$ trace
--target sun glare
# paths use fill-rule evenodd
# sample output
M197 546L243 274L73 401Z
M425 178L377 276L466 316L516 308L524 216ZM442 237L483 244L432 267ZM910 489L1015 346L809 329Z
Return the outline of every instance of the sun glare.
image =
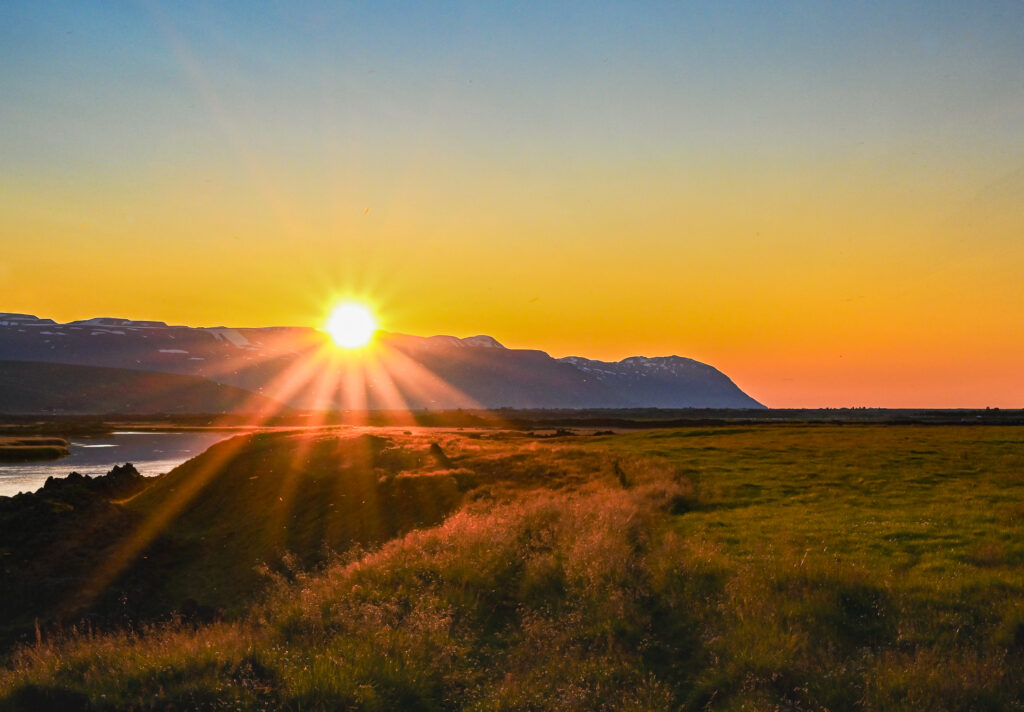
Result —
M344 303L335 308L327 322L325 328L337 345L343 348L358 348L367 345L371 340L377 328L376 320L370 310L363 305L355 303Z

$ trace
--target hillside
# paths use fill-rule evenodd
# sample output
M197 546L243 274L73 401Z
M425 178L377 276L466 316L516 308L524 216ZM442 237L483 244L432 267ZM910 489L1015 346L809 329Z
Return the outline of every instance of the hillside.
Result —
M232 386L212 382L196 376L102 367L39 362L0 361L0 412L7 414L26 414L37 413L60 414L116 413L127 414L167 413L172 414L280 411L282 406L258 394Z
M87 628L62 639L42 617L39 642L15 652L0 673L0 710L58 709L653 710L829 709L838 712L901 710L1010 710L1024 707L1024 518L1021 503L1024 434L1013 427L788 425L658 429L625 435L538 439L501 431L280 434L232 440L124 502L109 504L137 520L104 561L152 561L157 548L123 546L148 531L191 546L202 567L166 555L147 594L191 589L198 597L178 620L142 628L123 604L117 610L134 628L97 635ZM235 604L216 615L197 603L215 591L218 565L239 572L293 530L297 556L272 562L264 590L237 588ZM378 527L390 472L394 480L427 478L397 500L418 505L400 510L403 525ZM307 548L325 541L338 545L361 526L388 541L331 557ZM334 517L323 510L326 491L347 495L329 497L345 513ZM136 590L117 584L110 598L135 602ZM318 533L307 528L319 517L331 523Z
M34 619L52 625L87 617L100 626L127 619L142 621L180 611L206 616L241 610L251 602L262 578L257 569L263 563L281 562L287 552L293 565L306 568L322 561L327 552L382 542L414 527L438 523L459 501L462 493L450 472L438 466L427 442L407 443L402 448L383 437L270 433L238 436L218 444L162 477L140 480L134 490L109 492L101 482L121 474L116 471L96 482L80 476L50 481L39 493L0 498L0 600L0 639L28 629Z

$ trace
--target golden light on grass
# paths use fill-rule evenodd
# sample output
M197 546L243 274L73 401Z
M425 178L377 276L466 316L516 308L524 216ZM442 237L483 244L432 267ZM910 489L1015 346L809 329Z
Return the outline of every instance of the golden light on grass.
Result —
M325 325L325 329L339 347L350 349L365 347L372 339L377 329L377 322L369 308L361 304L355 303L343 303L335 308Z
M369 427L369 411L377 411L385 424L407 426L414 417L408 399L411 394L421 401L468 404L470 410L481 405L396 347L383 342L353 358L317 338L314 344L295 342L296 356L237 410L248 415L247 430L273 429L277 416L287 416L294 399L303 399L313 409L304 427L313 429L339 423L346 427ZM131 534L126 536L81 585L65 608L77 612L92 603L138 559L157 538L185 513L231 462L243 453L252 439L244 436L230 439L212 447L158 506L147 505L144 492L136 506L143 517ZM377 329L376 319L365 305L347 301L337 306L323 328L340 348L353 351L370 344ZM267 514L267 536L276 541L286 535L292 507L299 492L296 474L309 458L312 439L296 443L293 465L280 479L279 507ZM266 367L276 358L273 353L242 355L215 370L227 372L255 365ZM234 427L233 419L226 415L224 421L212 425Z

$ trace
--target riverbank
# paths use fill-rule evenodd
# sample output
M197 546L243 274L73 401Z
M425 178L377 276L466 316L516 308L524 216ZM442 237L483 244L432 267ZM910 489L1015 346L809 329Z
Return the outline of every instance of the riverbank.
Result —
M70 454L68 441L60 437L33 436L21 437L0 436L0 462L7 463L14 463L56 460L64 458Z

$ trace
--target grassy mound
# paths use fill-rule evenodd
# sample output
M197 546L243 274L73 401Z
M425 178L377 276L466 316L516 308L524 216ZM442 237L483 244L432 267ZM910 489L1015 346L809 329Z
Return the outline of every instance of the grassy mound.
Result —
M437 470L428 442L399 445L387 438L283 433L239 436L218 444L165 476L144 482L150 485L135 497L83 486L89 478L55 480L37 494L23 494L0 502L0 597L0 637L30 634L37 623L45 630L86 620L92 626L133 625L177 612L201 621L245 611L267 581L260 566L277 566L284 558L303 569L320 564L330 552L379 543L417 527L436 524L459 503L462 495L454 477L446 470Z
M661 482L639 485L625 494L620 488L531 494L515 502L478 501L436 528L411 533L372 553L342 557L317 573L281 572L267 598L240 620L196 629L176 623L136 634L83 638L37 646L14 662L18 680L10 680L9 708L19 709L45 695L92 701L96 709L125 709L148 703L159 709L221 708L330 710L339 709L660 709L671 703L674 692L650 672L662 668L669 677L695 668L695 626L681 624L669 611L687 606L678 597L685 589L686 570L675 571L656 515L686 493L685 483ZM80 675L92 682L84 686L70 681Z
M427 447L400 446L390 439L368 435L356 437L320 436L303 433L266 433L239 437L220 443L173 471L124 506L142 520L142 532L158 523L157 532L164 551L156 565L177 572L147 596L157 595L161 606L177 607L187 600L231 612L249 604L260 581L257 563L278 561L287 552L302 569L321 563L329 552L383 542L415 527L435 525L460 502L461 494L453 477L445 471L436 472Z

